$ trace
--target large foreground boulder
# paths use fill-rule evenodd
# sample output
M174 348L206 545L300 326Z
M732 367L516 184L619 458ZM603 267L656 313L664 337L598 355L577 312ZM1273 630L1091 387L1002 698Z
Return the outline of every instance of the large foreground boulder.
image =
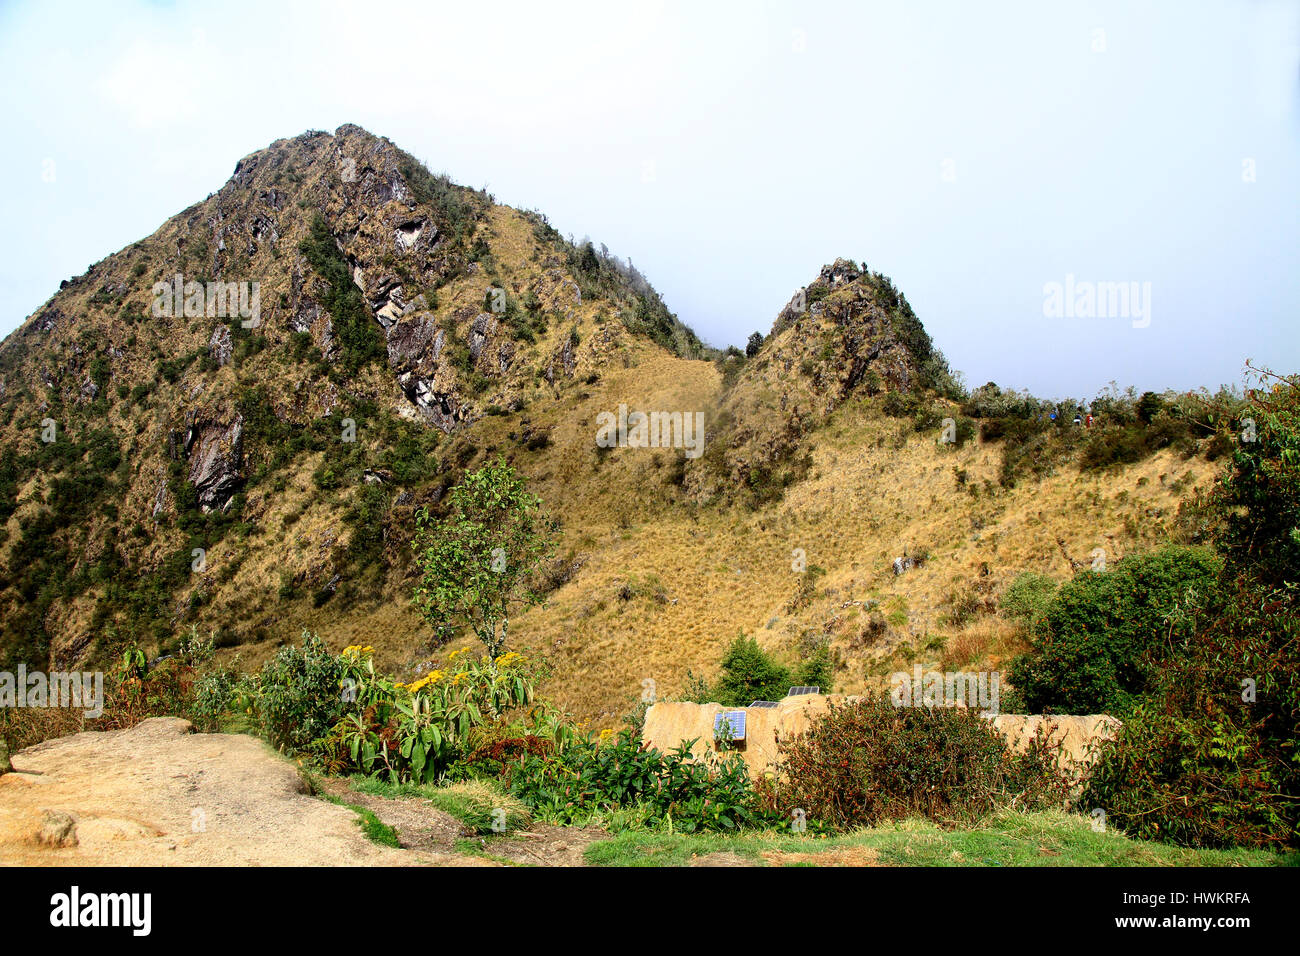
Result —
M391 849L370 842L357 825L354 811L312 797L294 764L255 738L240 735L196 734L188 720L154 717L126 730L82 733L44 742L12 755L13 771L0 777L0 863L12 865L273 865L398 865L416 863L460 863L465 857Z

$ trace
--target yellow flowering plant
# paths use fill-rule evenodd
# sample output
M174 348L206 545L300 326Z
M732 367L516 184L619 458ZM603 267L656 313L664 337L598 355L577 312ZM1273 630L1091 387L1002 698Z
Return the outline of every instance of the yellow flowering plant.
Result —
M356 683L356 706L336 728L334 754L342 747L352 766L366 773L381 773L396 781L436 782L449 764L467 751L472 733L501 719L502 715L532 703L539 668L524 655L511 651L494 659L453 651L444 667L437 668L408 683L394 682L377 674L367 648L347 648L342 656L348 664L348 678Z

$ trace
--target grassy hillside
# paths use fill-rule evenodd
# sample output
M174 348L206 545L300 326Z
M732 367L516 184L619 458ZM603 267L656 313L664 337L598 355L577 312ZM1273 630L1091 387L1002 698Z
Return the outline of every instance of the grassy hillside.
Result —
M727 644L742 630L792 661L827 641L838 663L836 690L850 693L885 685L888 673L913 665L995 669L1024 648L1019 628L995 613L996 599L1017 573L1030 569L1065 579L1072 572L1065 553L1080 561L1101 546L1112 560L1167 540L1180 501L1216 473L1214 463L1166 450L1134 465L1093 473L1067 464L1055 475L1007 489L997 483L1002 451L998 443L946 446L879 411L879 399L862 398L837 409L802 445L813 458L809 475L768 506L697 504L673 481L683 455L673 450L620 448L600 454L593 443L595 414L627 401L633 408L706 409L706 422L721 397L720 373L710 364L684 361L643 347L629 368L616 368L529 415L529 427L551 436L548 447L532 451L517 447L521 424L514 416L491 417L475 426L476 460L501 450L528 478L531 487L563 521L562 557L577 568L543 608L530 610L511 625L518 646L549 658L557 669L548 692L576 713L610 726L639 699L644 678L654 679L661 695L681 692L688 669L711 676ZM392 601L339 620L330 608L302 608L294 618L337 645L372 643L386 666L399 669L424 658L428 631L400 591ZM892 560L905 553L930 555L922 566L895 577ZM813 581L791 569L794 549L804 549L807 565L826 570Z
M462 473L499 454L515 465L563 526L548 603L512 622L513 643L552 661L551 697L599 726L615 724L653 678L661 696L681 691L688 670L708 676L738 630L790 661L827 645L836 663L836 691L857 692L912 664L997 668L1022 648L1020 631L995 613L999 593L1024 569L1062 577L1099 547L1112 559L1166 539L1179 502L1214 472L1196 441L1162 442L1116 457L1042 431L1043 415L1023 417L1015 455L1038 455L1009 481L1007 436L940 443L942 418L968 423L960 389L915 315L888 278L838 259L787 304L755 355L707 350L628 263L558 235L540 214L513 209L435 175L388 141L348 126L279 141L243 160L224 188L66 284L0 347L0 666L22 660L61 667L109 659L131 645L164 654L191 628L216 635L222 660L256 667L307 626L333 646L373 645L383 668L412 674L430 658L431 631L411 607L413 514L422 505L436 510ZM704 412L707 445L697 460L674 448L598 448L598 414L630 410ZM261 325L247 329L237 316L152 315L152 285L180 273L188 279L260 282ZM899 577L890 567L902 555L925 559Z

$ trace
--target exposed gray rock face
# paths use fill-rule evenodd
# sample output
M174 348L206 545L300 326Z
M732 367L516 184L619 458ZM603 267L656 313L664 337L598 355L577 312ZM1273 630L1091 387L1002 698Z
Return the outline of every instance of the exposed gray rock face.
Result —
M403 307L403 315L407 315L416 311L429 311L429 304L425 295L421 293Z
M279 239L277 223L271 217L259 215L253 218L248 226L248 230L250 238L247 244L247 251L249 255L255 254L260 244L264 241L268 241L273 244Z
M83 384L81 388L81 395L93 401L97 396L99 392L99 388L97 384L88 379Z
M556 376L556 368L557 362L565 376L572 378L576 369L576 360L575 349L572 337L566 337L562 346L556 350L549 363L545 375L548 383L554 384Z
M437 231L424 217L399 223L394 230L396 250L399 255L403 254L414 248L427 230Z
M904 555L895 558L892 565L892 571L895 576L899 576L912 569L922 567L924 563L923 557Z
M50 647L51 657L58 669L68 670L76 669L77 665L85 660L91 648L94 635L87 632L75 632L69 635L57 635L53 637Z
M404 392L425 418L443 431L449 433L464 420L465 411L454 392L440 392L433 378L418 377L410 372L399 376L399 382Z
M290 320L290 325L294 332L310 332L313 326L321 314L320 306L310 296L302 296L298 301Z
M504 342L498 347L497 354L498 373L503 376L507 373L518 351L512 342Z
M359 267L354 272L354 281L362 290L373 313L382 326L386 329L393 325L404 313L405 301L403 284L397 276L392 274L385 274L367 281Z
M469 348L472 357L476 362L489 337L497 328L496 320L491 313L479 313L472 322L469 335Z
M193 424L186 435L186 450L190 452L189 481L197 489L200 508L205 512L225 507L242 482L242 417L237 416L231 425L213 424Z
M161 468L160 471L160 476L154 499L154 503L152 511L152 516L156 521L166 508L168 495L167 484L165 477L161 477ZM169 435L169 451L172 446Z
M305 287L307 283L306 272L308 268L305 258L300 255L295 261L290 277L290 298L289 302L290 314L289 324L293 331L298 332L310 331L321 312L320 306L308 292Z
M824 332L824 322L832 323L838 341L833 340L838 354L830 361L817 362L812 374L814 385L826 400L823 412L828 413L874 372L874 390L887 387L905 391L912 388L915 358L900 338L889 313L873 292L860 281L869 276L850 260L838 259L822 268L818 278L797 293L780 313L773 328L773 334L788 328L794 328L796 347L775 358L791 374L803 364L801 360L813 351L812 345ZM821 298L826 294L846 288L851 289L851 295L832 302Z
M232 340L229 327L223 323L215 328L209 343L209 355L218 365L223 367L229 363L232 355Z
M388 360L393 368L405 371L421 367L431 369L441 353L445 343L445 333L437 327L432 315L426 313L391 325L386 332Z
M63 312L53 306L45 310L36 321L35 327L38 331L45 332L53 330L64 318Z

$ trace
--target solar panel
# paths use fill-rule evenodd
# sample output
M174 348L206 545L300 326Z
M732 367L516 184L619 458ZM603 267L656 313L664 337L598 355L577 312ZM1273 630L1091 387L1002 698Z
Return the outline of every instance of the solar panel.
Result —
M746 713L742 710L719 713L715 715L714 728L715 739L738 740L744 740L746 727Z
M749 706L752 708L774 708L778 706L778 702L765 700L754 700Z
M820 694L820 686L792 686L786 696L794 696L814 694Z

